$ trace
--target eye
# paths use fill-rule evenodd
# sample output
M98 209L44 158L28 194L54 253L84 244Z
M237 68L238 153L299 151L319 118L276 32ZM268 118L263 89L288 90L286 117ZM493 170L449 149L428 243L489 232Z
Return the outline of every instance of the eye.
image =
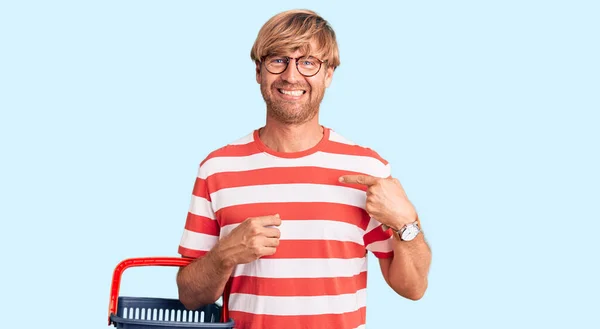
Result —
M306 68L310 68L318 66L317 65L316 61L311 57L304 57L306 58L301 58L298 63L302 66Z
M287 62L287 59L283 57L276 57L269 59L269 63L274 64L283 64Z

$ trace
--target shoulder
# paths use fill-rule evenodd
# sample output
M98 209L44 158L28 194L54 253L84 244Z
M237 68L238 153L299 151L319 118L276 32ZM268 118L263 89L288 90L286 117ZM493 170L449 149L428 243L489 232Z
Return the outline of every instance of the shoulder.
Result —
M353 158L358 157L364 159L368 159L371 167L381 174L381 176L388 176L390 169L390 163L374 149L370 147L356 143L350 139L334 130L329 127L329 138L330 142L327 151L333 153L349 156L349 162Z
M369 157L377 160L383 165L389 165L388 161L384 158L376 151L370 147L358 144L349 139L332 129L330 129L330 134L329 138L332 146L331 149L332 151L342 153L346 153L350 155Z
M215 149L208 153L200 163L199 168L200 173L204 173L205 174L200 176L206 176L209 171L213 171L223 164L223 162L229 162L238 158L250 156L261 152L256 146L254 142L254 131L253 131L239 138L228 143L217 149Z
M201 162L201 165L214 158L225 157L245 156L254 154L260 151L254 146L253 132L251 132L242 137L230 142L223 146L210 152Z

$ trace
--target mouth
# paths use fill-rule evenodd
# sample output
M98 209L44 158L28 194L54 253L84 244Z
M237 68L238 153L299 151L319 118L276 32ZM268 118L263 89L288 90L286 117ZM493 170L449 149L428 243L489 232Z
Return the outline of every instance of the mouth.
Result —
M298 98L306 93L306 91L297 89L295 90L291 90L279 88L277 88L279 94L284 95L289 97Z

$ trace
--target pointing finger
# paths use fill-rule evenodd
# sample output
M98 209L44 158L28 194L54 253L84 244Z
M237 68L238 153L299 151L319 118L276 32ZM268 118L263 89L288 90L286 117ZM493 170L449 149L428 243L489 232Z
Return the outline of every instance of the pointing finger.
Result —
M375 184L378 180L378 178L372 176L364 175L344 175L339 178L339 181L345 183L356 184L360 184L370 186Z

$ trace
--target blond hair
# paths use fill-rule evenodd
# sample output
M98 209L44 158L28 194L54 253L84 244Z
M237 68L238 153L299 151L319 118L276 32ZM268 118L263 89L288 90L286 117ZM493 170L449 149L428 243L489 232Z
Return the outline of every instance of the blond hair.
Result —
M267 21L260 30L250 53L251 59L256 62L260 62L264 57L273 54L279 54L301 50L303 53L312 55L324 61L335 69L340 63L338 47L335 32L326 20L313 11L307 10L291 10L277 14ZM311 49L311 41L314 41L316 49Z

